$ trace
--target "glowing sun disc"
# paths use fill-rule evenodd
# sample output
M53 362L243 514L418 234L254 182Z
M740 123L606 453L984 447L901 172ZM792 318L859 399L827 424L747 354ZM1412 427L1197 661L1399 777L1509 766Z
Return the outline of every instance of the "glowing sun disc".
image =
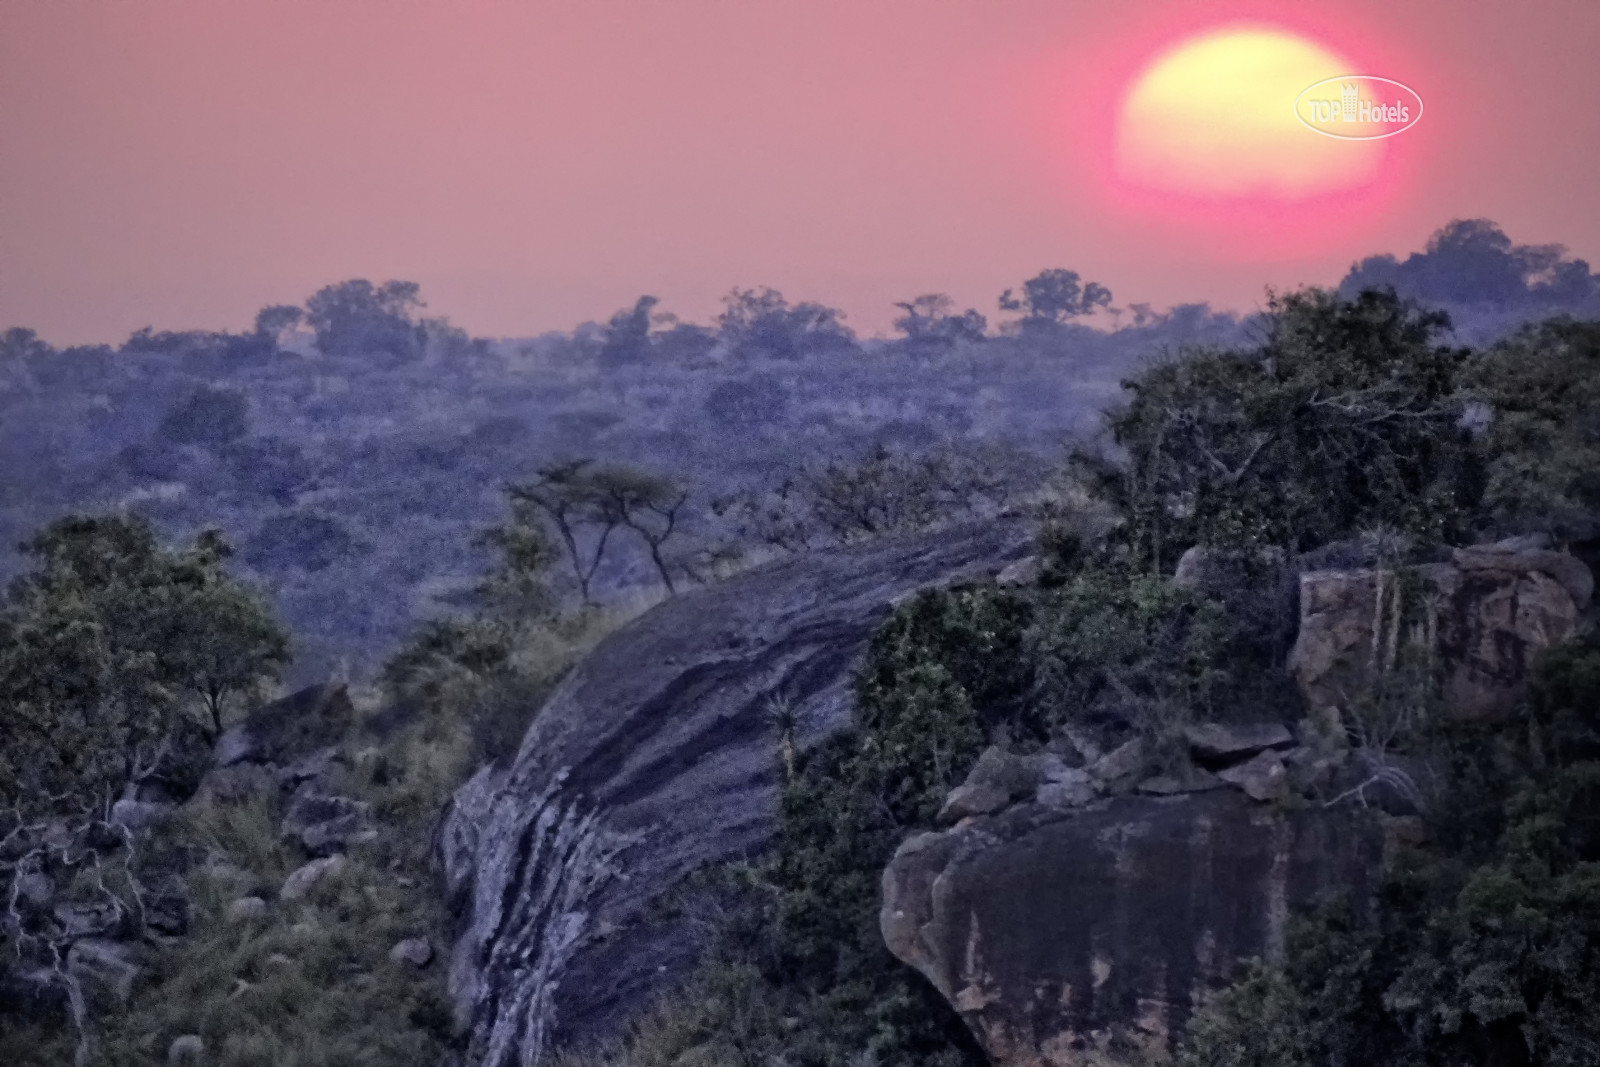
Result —
M1348 59L1302 36L1273 27L1242 25L1225 27L1188 39L1158 56L1135 76L1118 112L1115 142L1115 171L1126 182L1148 190L1218 200L1254 198L1290 202L1359 186L1375 176L1384 151L1376 142L1339 142L1311 133L1295 118L1294 101L1306 87L1326 78L1360 73Z

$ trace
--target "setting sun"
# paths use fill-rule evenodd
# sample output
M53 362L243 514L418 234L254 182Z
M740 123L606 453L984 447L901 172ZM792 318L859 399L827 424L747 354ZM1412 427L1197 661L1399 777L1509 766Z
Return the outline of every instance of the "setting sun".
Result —
M1297 121L1292 107L1298 93L1321 79L1360 72L1349 59L1317 43L1284 30L1256 25L1224 27L1186 40L1160 54L1134 77L1118 113L1115 146L1115 171L1123 181L1148 190L1205 199L1293 202L1362 185L1375 175L1384 150L1379 145L1336 141L1313 133Z

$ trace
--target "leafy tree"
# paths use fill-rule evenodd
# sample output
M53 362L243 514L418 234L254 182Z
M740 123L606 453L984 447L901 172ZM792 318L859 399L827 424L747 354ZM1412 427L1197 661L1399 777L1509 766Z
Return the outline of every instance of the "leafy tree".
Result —
M1461 419L1464 401L1457 388L1466 352L1437 344L1449 320L1441 313L1420 311L1386 292L1368 291L1349 301L1324 291L1310 290L1272 299L1263 342L1254 349L1195 353L1159 365L1125 384L1131 399L1107 417L1111 437L1126 459L1114 463L1079 454L1078 461L1104 496L1128 519L1126 531L1134 556L1150 569L1169 567L1189 544L1276 545L1299 551L1338 539L1369 526L1384 525L1439 539L1455 531L1477 493L1477 474Z
M27 816L55 811L81 812L103 806L126 784L149 770L190 720L186 697L198 698L217 729L225 699L270 681L287 660L287 639L257 595L224 575L227 546L216 533L203 534L190 549L177 553L160 548L147 522L121 517L71 517L52 524L23 546L36 568L13 583L0 610L0 712L7 741L0 753L0 796Z
M1600 323L1556 320L1526 329L1488 351L1473 369L1474 384L1491 420L1480 447L1489 460L1484 507L1497 530L1510 533L1545 532L1559 542L1591 540L1600 536Z
M653 312L659 301L655 296L640 296L633 307L619 311L610 318L604 330L599 359L603 367L616 367L647 362L650 356L652 323L656 321Z
M1408 298L1426 302L1462 305L1479 304L1508 308L1539 306L1577 308L1589 303L1600 291L1600 277L1593 275L1586 261L1569 259L1562 245L1517 246L1492 220L1481 219L1453 220L1430 237L1424 252L1410 254L1403 262L1388 254L1370 257L1353 266L1339 287L1341 294L1352 299L1364 289L1389 287Z
M297 326L306 319L305 309L292 305L272 305L263 308L257 313L254 323L254 330L256 334L266 337L276 344L284 332Z
M385 358L392 363L405 363L417 359L422 353L423 338L413 318L413 312L423 306L418 283L391 280L378 287L365 279L354 279L323 288L306 301L307 321L316 334L318 348L326 355L344 358Z
M1109 289L1097 282L1084 283L1075 271L1056 268L1045 270L1024 283L1020 296L1008 288L999 299L1000 310L1024 313L1021 323L1024 328L1054 327L1064 325L1081 316L1110 305L1112 294Z
M733 290L724 299L724 310L717 320L720 337L734 353L746 357L762 355L772 358L794 360L809 354L835 352L851 349L855 344L854 334L843 322L843 312L812 302L804 302L791 306L781 293L769 287L758 290Z
M32 366L44 361L54 356L54 349L40 338L34 330L20 327L12 327L0 334L0 389L11 392L25 392L32 387Z

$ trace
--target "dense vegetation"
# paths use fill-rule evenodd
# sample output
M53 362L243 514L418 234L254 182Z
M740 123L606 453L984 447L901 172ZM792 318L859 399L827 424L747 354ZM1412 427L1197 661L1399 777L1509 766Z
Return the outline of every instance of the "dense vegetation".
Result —
M619 1054L635 1063L974 1064L982 1057L953 1011L884 949L877 927L879 873L900 841L933 825L942 802L989 743L1099 751L1141 737L1155 762L1175 754L1182 726L1199 718L1295 718L1298 698L1282 669L1293 631L1292 596L1273 575L1333 542L1351 557L1399 564L1441 543L1537 532L1592 559L1600 523L1600 324L1566 317L1538 321L1486 345L1389 289L1288 293L1248 323L1201 308L1113 310L1104 286L1052 269L1002 296L1003 329L935 294L905 302L896 340L861 342L834 310L765 290L734 291L714 326L678 323L646 296L606 322L520 344L480 341L421 311L414 284L344 282L295 307L266 307L246 334L138 332L119 348L54 349L24 329L0 336L0 536L24 541L0 615L0 837L56 819L97 833L112 802L150 788L187 796L216 735L281 678L382 671L347 739L368 749L339 785L371 805L387 831L337 882L259 925L230 920L228 898L281 882L294 859L263 809L207 804L187 808L134 857L125 837L74 862L120 902L136 900L153 878L182 877L195 907L190 934L97 1039L110 1062L146 1062L177 1034L202 1034L224 1064L412 1063L436 1060L453 1044L438 971L418 976L385 959L397 936L446 929L426 855L432 819L471 767L514 751L532 711L576 655L640 604L754 559L1021 508L1045 519L1037 584L932 592L903 605L873 641L857 681L857 728L808 752L796 749L792 712L773 698L774 755L783 775L779 830L771 852L714 876L722 930L695 985L650 1019ZM1197 1018L1183 1053L1191 1067L1378 1063L1560 1065L1595 1062L1600 650L1592 634L1545 662L1522 718L1488 733L1442 727L1426 679L1395 671L1395 692L1373 696L1408 708L1396 745L1451 769L1428 844L1396 867L1376 927L1331 908L1304 921L1282 968L1257 967ZM1498 326L1597 299L1588 266L1473 223L1453 225L1406 263L1366 261L1351 276L1456 299L1460 264L1497 275ZM0 1036L0 1060L63 1063L83 1034L53 1023ZM1221 550L1239 571L1198 589L1171 580L1180 553L1197 544ZM1078 442L1063 470L1045 457L1133 370L1098 442ZM1079 321L1114 311L1132 324L1104 332ZM24 874L25 860L0 850L0 876Z
M1293 720L1304 714L1283 666L1295 625L1281 562L1306 552L1395 566L1433 543L1541 532L1587 555L1592 535L1598 324L1559 320L1532 327L1482 352L1440 345L1445 319L1378 291L1347 299L1314 291L1282 297L1256 348L1187 353L1128 382L1128 403L1109 417L1119 456L1078 458L1099 505L1043 535L1047 565L1036 588L983 587L926 594L901 607L874 640L857 681L858 727L810 752L793 753L782 707L774 717L787 781L773 854L733 873L746 910L717 946L699 986L645 1024L621 1055L628 1064L668 1064L692 1050L712 1062L788 1064L982 1062L954 1011L881 945L878 876L900 842L934 826L941 803L989 743L1083 753L1142 736L1156 766L1182 751L1181 727L1198 719ZM1490 729L1448 726L1426 670L1398 661L1352 709L1352 744L1381 726L1388 751L1445 769L1426 841L1390 871L1377 927L1355 923L1335 904L1301 923L1283 969L1257 967L1197 1017L1181 1051L1186 1067L1334 1067L1367 1063L1564 1065L1594 1062L1600 896L1594 823L1600 808L1600 648L1592 634L1545 660L1522 719ZM1182 549L1199 543L1223 550L1236 572L1198 588L1175 586L1170 573Z

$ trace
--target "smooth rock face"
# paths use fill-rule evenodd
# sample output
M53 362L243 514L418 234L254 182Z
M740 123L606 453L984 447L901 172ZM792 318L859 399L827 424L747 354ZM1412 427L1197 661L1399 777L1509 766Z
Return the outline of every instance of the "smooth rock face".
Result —
M1588 596L1575 600L1586 588L1576 569L1588 567L1564 553L1534 550L1504 551L1485 546L1455 552L1455 563L1422 565L1412 569L1424 589L1427 624L1424 635L1403 634L1401 639L1430 641L1441 672L1443 700L1454 715L1466 721L1494 720L1512 711L1524 693L1528 668L1536 654L1571 635ZM1338 712L1349 694L1363 691L1384 638L1373 640L1380 575L1375 569L1312 571L1300 577L1300 629L1289 663L1298 684L1313 710ZM1380 579L1392 587L1395 576Z
M670 599L606 640L573 669L539 712L510 768L484 768L457 793L437 845L461 928L451 961L451 988L461 1022L471 1030L471 1062L487 1067L529 1063L563 1041L612 1038L640 1007L682 978L698 953L695 931L684 921L644 918L648 906L697 867L759 849L769 838L775 813L777 753L767 708L778 695L798 712L797 742L808 746L846 726L852 714L852 671L870 635L897 602L921 589L985 579L1028 553L1031 537L1022 524L991 523L788 559Z
M1374 817L1355 807L1286 811L1254 803L1232 790L1169 797L1123 796L1068 812L1027 804L946 832L917 835L903 844L884 874L881 928L891 952L920 971L962 1014L995 1063L1009 1067L1127 1067L1166 1055L1201 993L1227 984L1243 960L1281 955L1288 916L1330 890L1349 891L1359 908L1369 899L1382 858L1383 834Z

